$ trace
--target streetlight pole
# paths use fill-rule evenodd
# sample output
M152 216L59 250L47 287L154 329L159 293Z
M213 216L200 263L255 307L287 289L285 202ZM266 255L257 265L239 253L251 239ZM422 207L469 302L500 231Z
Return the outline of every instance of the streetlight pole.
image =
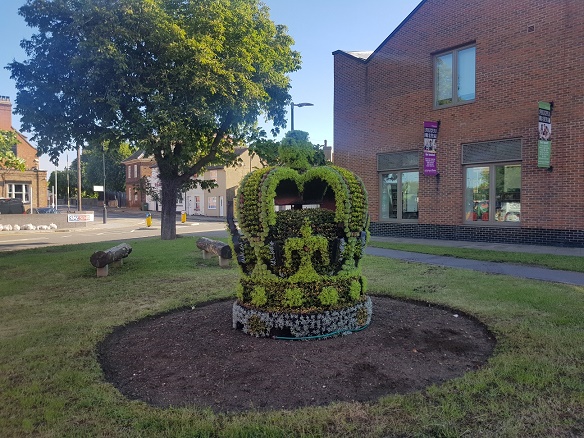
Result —
M106 181L105 160L105 149L103 145L102 146L102 150L103 172L103 223L106 224L107 222L107 211L106 192Z
M314 104L306 102L296 104L293 102L291 102L291 112L290 110L291 118L291 131L294 131L294 108L295 106L298 107L313 106Z

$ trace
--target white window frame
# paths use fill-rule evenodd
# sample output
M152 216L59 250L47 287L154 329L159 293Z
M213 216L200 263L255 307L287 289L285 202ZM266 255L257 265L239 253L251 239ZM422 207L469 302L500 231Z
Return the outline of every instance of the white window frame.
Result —
M30 203L31 185L24 183L8 183L8 197L11 198L21 199L25 203ZM16 191L16 186L22 186L22 191Z
M211 196L207 198L208 202L207 203L207 209L210 210L216 210L217 208L217 197L215 196ZM212 201L213 199L213 203Z

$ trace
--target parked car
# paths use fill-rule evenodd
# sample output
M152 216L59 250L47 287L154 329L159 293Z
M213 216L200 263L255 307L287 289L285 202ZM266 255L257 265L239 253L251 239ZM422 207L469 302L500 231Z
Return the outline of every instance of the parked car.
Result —
M25 212L28 214L55 214L60 212L55 208L51 207L40 207L38 208L34 208L33 207L32 212L30 208Z
M0 198L0 214L22 214L25 212L24 205L21 199L9 198Z

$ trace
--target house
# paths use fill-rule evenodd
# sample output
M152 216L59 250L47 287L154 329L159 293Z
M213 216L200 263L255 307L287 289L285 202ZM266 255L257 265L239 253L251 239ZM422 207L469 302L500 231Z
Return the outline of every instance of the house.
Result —
M48 205L47 193L47 171L38 169L38 158L37 151L20 132L13 128L12 123L12 104L10 98L6 96L0 96L0 130L7 131L15 131L19 143L13 146L13 151L17 157L23 159L25 163L26 170L24 171L0 168L0 197L7 198L17 198L22 200L26 209L32 208L45 207Z
M209 190L204 191L204 198L201 199L202 203L202 211L205 216L227 217L227 210L228 204L235 206L236 204L234 201L239 184L245 175L258 168L263 167L258 156L251 156L248 149L244 147L236 147L235 152L239 160L239 164L233 167L221 166L214 166L207 168L203 176L203 180L216 180L217 187Z
M334 115L335 163L353 171L362 178L369 195L370 230L372 235L569 246L584 245L584 59L584 6L581 0L424 0L373 52L334 51Z
M147 202L147 195L142 178L147 178L151 177L152 171L152 166L156 164L153 157L146 156L145 151L138 150L121 162L126 168L126 191L127 207L145 209Z
M247 173L262 166L258 156L250 156L248 148L237 146L234 150L240 163L235 166L209 166L198 179L215 180L217 187L205 191L199 187L194 188L182 193L176 207L177 212L185 211L189 215L201 215L215 217L227 217L227 205L232 202L236 195L236 191L240 182ZM150 166L150 175L147 180L151 188L155 190L160 189L160 182L158 176L158 170L155 164ZM156 196L145 194L144 202L148 205L148 210L161 211L161 205Z

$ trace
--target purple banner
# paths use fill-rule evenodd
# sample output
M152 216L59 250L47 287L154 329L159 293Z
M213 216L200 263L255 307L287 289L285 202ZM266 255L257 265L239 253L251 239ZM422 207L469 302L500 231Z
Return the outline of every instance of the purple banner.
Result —
M438 129L439 127L438 122L426 121L424 123L424 175L432 176L437 175L436 158L436 144L438 133Z

